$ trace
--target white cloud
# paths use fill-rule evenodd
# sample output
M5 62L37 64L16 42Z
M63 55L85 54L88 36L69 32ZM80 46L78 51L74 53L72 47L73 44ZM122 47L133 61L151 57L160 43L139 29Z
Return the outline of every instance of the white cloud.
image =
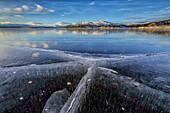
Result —
M12 11L12 9L6 8L3 9L6 11Z
M122 8L117 10L122 11L130 11L135 9L129 8Z
M33 10L39 12L43 10L43 7L41 5L35 4L37 8L35 9L37 10Z
M89 5L94 5L95 3L96 2L93 2L89 3Z
M71 24L72 23L62 22L57 22L53 25L63 26Z
M0 24L12 24L12 22L0 22Z
M20 12L24 9L18 7L13 9L15 10L13 11L17 11Z
M46 12L49 12L54 13L56 11L51 9L50 9Z
M30 7L27 5L22 5L22 7L17 7L12 9L6 8L3 9L6 11L13 11L17 12L28 11L29 9L31 13L31 11L30 9L32 9L32 7ZM40 12L49 13L53 13L56 11L52 9L45 8L42 6L38 4L35 4L36 8L37 9L33 10L32 11ZM15 17L19 17L21 16L17 16Z
M170 7L166 7L166 8L159 10L161 12L170 12Z
M166 7L168 8L164 8L166 9L170 9L170 7Z
M22 17L24 16L18 15L13 15L16 17Z
M61 16L65 16L63 13Z
M27 5L23 5L22 8L25 10L29 10L29 7Z
M29 22L25 24L36 25L42 25L42 23L34 22Z

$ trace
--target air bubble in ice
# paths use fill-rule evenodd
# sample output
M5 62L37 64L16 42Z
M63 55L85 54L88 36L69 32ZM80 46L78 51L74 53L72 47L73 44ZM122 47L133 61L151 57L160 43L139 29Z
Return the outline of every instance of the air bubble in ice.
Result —
M23 97L18 98L21 100L23 100Z
M30 84L32 84L32 81L27 82Z
M125 110L125 108L123 107L120 109Z
M136 87L139 86L139 82L134 82L134 86Z
M70 84L71 86L71 82L67 82L68 87Z

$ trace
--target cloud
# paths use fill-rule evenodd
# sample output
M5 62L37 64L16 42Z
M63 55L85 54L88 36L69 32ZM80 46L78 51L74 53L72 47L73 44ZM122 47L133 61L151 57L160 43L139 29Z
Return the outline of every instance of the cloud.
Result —
M63 13L61 16L65 16Z
M37 8L35 8L37 9L33 11L39 12L43 10L43 7L41 5L35 4Z
M20 12L24 9L18 7L13 9L5 8L3 9L6 11L15 11Z
M133 0L128 0L128 2L132 1Z
M145 21L158 21L165 20L170 18L170 16L161 16L163 17L160 17L150 18Z
M32 7L27 6L29 5L22 5L21 7L17 7L12 9L6 8L3 9L6 11L13 12L17 12L28 11L29 9L29 13L33 12L31 13L36 12L40 12L49 13L53 13L56 11L52 9L45 8L42 6L38 4L35 4L36 8L35 10L33 9L32 8ZM17 16L15 17L20 17L18 16Z
M26 5L23 5L22 7L23 9L28 11L29 9L30 8Z
M12 22L0 22L0 24L12 24Z
M144 17L131 16L132 17L130 17L123 18L127 20L128 19L143 19Z
M46 12L49 12L54 13L56 11L51 9L50 9Z
M22 17L24 16L18 15L13 15L16 17Z
M164 8L166 9L170 9L170 7L166 7L168 8Z
M6 8L3 9L6 11L12 11L12 9Z
M18 7L13 9L15 11L21 12L23 9Z
M94 5L96 3L94 2L90 2L89 5Z
M135 9L129 8L122 8L117 10L122 11L130 11Z
M170 12L170 7L166 7L166 8L159 10L161 12Z
M42 23L34 22L29 22L25 24L36 25L44 25Z

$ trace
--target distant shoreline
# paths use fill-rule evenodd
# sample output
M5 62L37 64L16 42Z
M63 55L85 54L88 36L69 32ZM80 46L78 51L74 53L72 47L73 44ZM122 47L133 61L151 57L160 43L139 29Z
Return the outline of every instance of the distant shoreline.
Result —
M78 27L70 28L56 27L52 28L48 27L50 28L44 28L46 27L42 28L44 27L40 28L34 27L36 28L32 27L34 28L30 27L0 27L0 29L81 29L85 30L83 29L92 30L90 29L95 30L112 30L117 29L115 30L120 29L170 29L170 26L163 26L165 27L159 26L155 26L157 27L124 27L120 28L122 27L118 28L117 27L113 28L115 27L111 28L110 27L102 28L82 28Z

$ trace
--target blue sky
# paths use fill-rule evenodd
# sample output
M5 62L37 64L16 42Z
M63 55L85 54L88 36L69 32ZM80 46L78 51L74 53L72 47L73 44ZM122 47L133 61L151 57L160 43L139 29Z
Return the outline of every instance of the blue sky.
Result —
M76 22L90 21L99 20L103 20L112 22L116 23L135 22L139 22L152 21L170 19L170 0L0 0L0 22L10 22L19 23L36 22L46 24L52 24L60 21L63 22L67 22L71 23Z

